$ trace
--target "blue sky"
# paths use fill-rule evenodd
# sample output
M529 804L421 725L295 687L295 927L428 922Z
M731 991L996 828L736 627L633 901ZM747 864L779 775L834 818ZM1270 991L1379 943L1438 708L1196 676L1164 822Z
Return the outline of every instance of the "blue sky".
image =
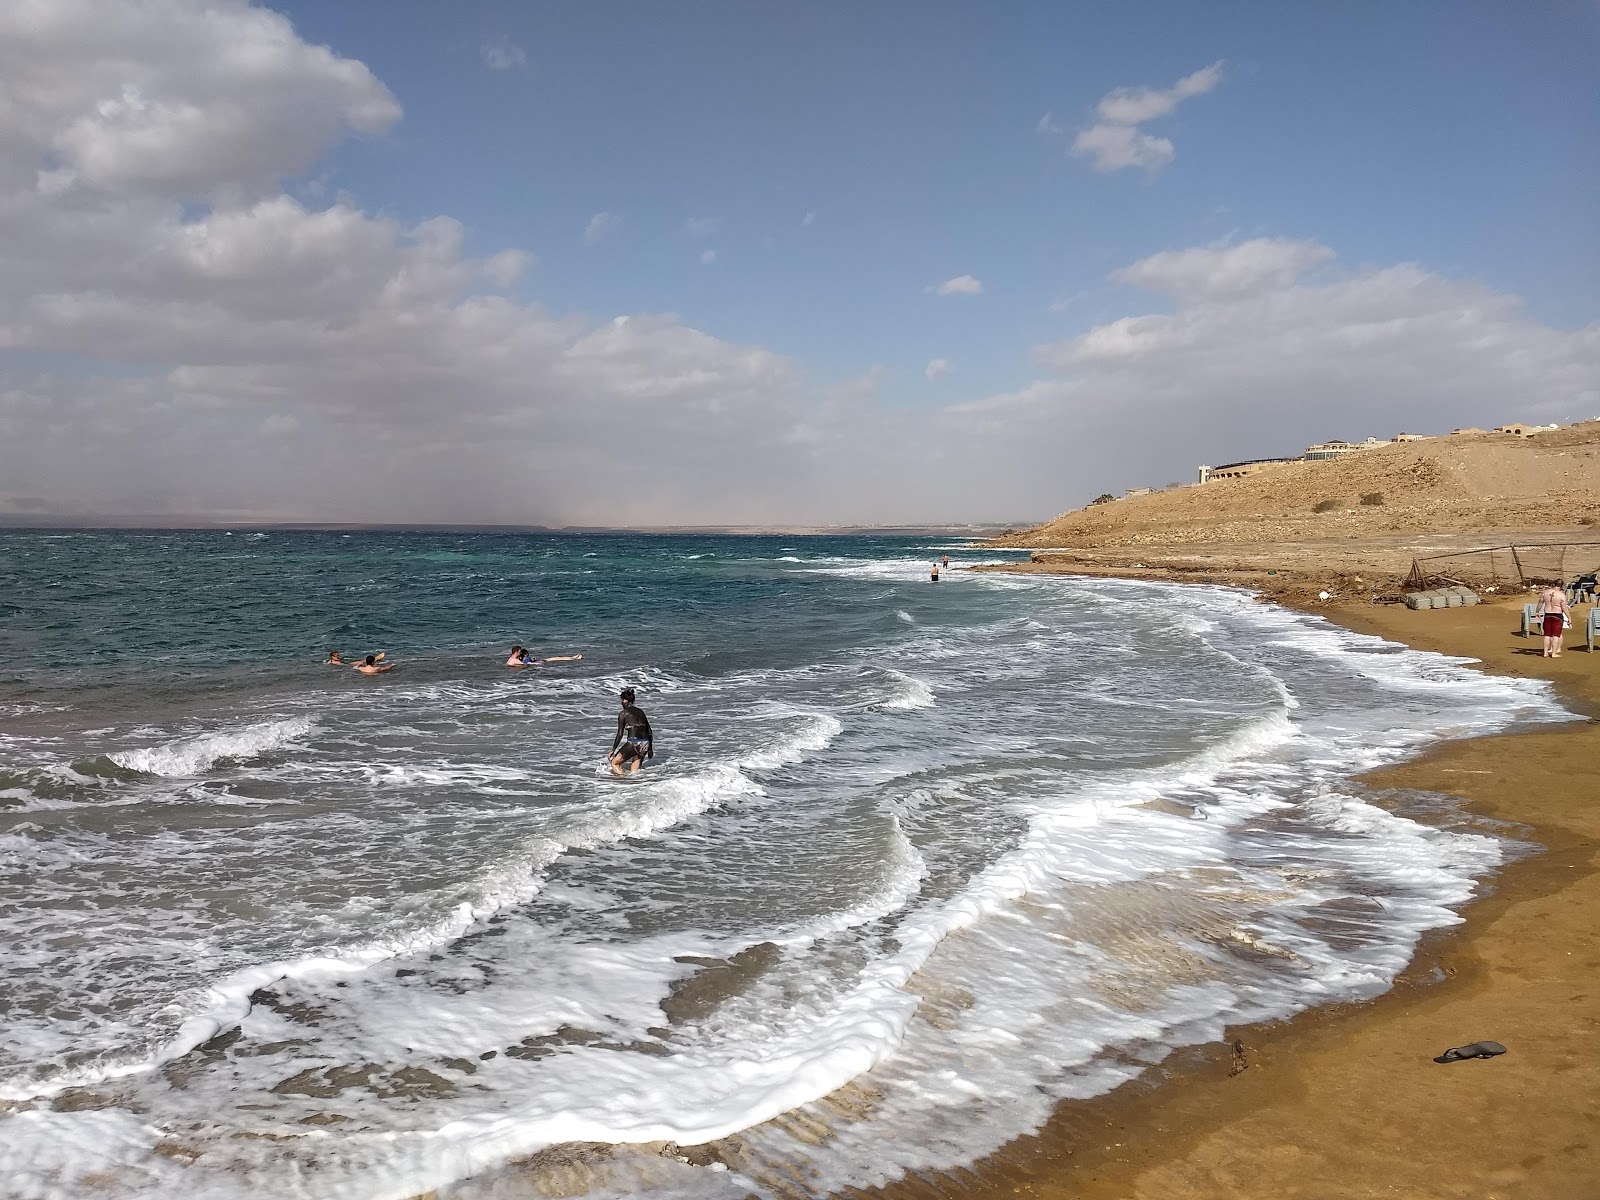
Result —
M330 182L412 220L444 212L462 218L477 249L524 246L539 257L524 286L529 297L594 314L669 309L722 336L784 349L823 371L850 373L878 362L912 373L937 354L960 360L944 390L1009 387L1025 369L1028 346L1121 310L1111 268L1166 248L1263 235L1318 238L1351 262L1417 261L1518 293L1543 320L1574 327L1600 316L1600 77L1595 6L1433 3L1064 5L1060 4L396 4L284 5L303 35L363 60L398 96L407 114L392 136L336 150ZM1219 60L1224 80L1152 127L1175 142L1177 158L1155 177L1139 169L1099 175L1035 127L1046 111L1070 131L1089 123L1097 100L1117 87L1161 86ZM981 303L937 303L920 289L965 272L984 281ZM488 71L480 52L503 38L523 51L526 65ZM602 210L623 217L611 235L585 246L584 225ZM721 221L714 236L687 236L683 223L697 216Z
M1 364L21 433L14 498L56 506L210 506L283 515L533 520L890 520L1047 516L1102 490L1190 477L1193 462L1291 450L1310 440L1509 419L1596 416L1600 303L1600 6L1591 3L681 4L426 3L366 0L250 8L237 0L179 0L160 14L99 0L13 13L14 182L37 203L39 228L0 229L27 245L104 238L104 265L39 253L0 304ZM573 479L532 491L454 474L525 446L559 470L615 457L574 441L614 418L678 448L633 462L645 500L623 505ZM44 470L65 410L122 451L93 482ZM199 429L271 465L256 481L220 475L180 447ZM164 420L188 404L193 418L146 455L114 441L130 407ZM239 63L197 79L176 48L223 38ZM386 454L312 472L317 445L345 437ZM433 279L416 312L398 313L389 299L422 256ZM476 432L458 441L420 416L447 393ZM1096 129L1144 164L1119 165L1088 150ZM365 363L391 362L389 385L352 379L356 344ZM513 304L491 335L483 294ZM42 67L88 81L63 98ZM328 297L325 310L298 311L296 293ZM175 246L168 268L153 262L149 244ZM1040 449L1051 423L1071 451ZM529 258L477 268L506 249ZM95 32L116 23L115 51Z

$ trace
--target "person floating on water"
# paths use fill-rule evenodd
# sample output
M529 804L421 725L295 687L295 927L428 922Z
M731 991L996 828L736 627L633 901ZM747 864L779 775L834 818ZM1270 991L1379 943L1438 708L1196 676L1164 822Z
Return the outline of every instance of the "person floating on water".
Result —
M331 649L325 661L327 665L340 665L357 666L361 664L347 662L343 657L338 649ZM386 652L378 652L374 655L368 656L368 661L374 663L382 663L386 656Z
M582 659L582 654L566 656L553 656L542 659L534 657L528 649L519 645L514 645L505 664L508 667L514 667L536 666L547 663L578 661Z
M936 560L932 565L930 575L930 582L935 583L939 582L940 574L940 564Z
M630 773L637 773L647 760L653 758L653 733L646 714L635 705L635 691L631 688L624 688L619 695L621 706L617 719L616 734L608 758L613 775L622 775L626 766Z
M374 675L394 670L394 664L379 662L385 656L380 653L367 655L361 662L352 664L353 669L365 675Z

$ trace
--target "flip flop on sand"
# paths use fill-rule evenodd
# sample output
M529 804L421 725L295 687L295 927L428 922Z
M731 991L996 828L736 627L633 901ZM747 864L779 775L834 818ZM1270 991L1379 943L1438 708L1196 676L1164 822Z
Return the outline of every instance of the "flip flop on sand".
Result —
M1448 1049L1441 1055L1432 1060L1437 1063L1448 1063L1466 1059L1489 1058L1506 1053L1506 1047L1495 1041L1481 1041L1474 1043Z

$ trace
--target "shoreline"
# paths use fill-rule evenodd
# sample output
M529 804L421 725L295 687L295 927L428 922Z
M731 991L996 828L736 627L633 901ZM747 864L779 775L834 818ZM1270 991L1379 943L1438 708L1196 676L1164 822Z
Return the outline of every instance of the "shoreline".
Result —
M1389 991L1367 1002L1315 1007L1287 1020L1230 1028L1223 1042L1191 1048L1102 1097L1059 1104L1047 1125L969 1167L843 1194L897 1200L1026 1195L1052 1200L1237 1200L1351 1196L1577 1198L1600 1176L1600 995L1593 987L1600 972L1600 876L1595 853L1600 824L1600 658L1569 650L1559 661L1541 658L1537 641L1516 636L1522 596L1464 609L1421 612L1348 600L1321 603L1292 584L1261 597L1414 648L1473 659L1484 672L1550 680L1576 720L1552 727L1439 742L1415 758L1356 777L1381 803L1386 789L1448 794L1467 815L1510 824L1539 850L1500 866L1461 911L1462 923L1428 935ZM983 570L1176 580L1166 571L1024 563ZM1447 1047L1483 1039L1501 1040L1510 1052L1498 1059L1442 1065L1430 1061Z

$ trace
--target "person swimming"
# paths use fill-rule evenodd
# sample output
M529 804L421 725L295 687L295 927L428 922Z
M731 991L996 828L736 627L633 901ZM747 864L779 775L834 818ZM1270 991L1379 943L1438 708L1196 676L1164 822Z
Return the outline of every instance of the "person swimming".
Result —
M617 719L616 734L607 758L613 775L624 775L624 767L630 764L629 773L637 773L648 759L653 758L653 733L646 714L635 705L635 691L630 688L623 688L619 695L621 706Z
M339 650L335 649L329 651L328 655L325 661L327 665L347 665L343 659Z
M380 662L384 655L380 654L368 654L360 663L351 664L353 669L365 675L374 675L394 670L394 664Z
M504 665L510 667L538 666L547 663L578 661L584 657L580 654L565 656L552 656L541 659L534 657L528 649L520 645L514 645L511 649L510 655Z

